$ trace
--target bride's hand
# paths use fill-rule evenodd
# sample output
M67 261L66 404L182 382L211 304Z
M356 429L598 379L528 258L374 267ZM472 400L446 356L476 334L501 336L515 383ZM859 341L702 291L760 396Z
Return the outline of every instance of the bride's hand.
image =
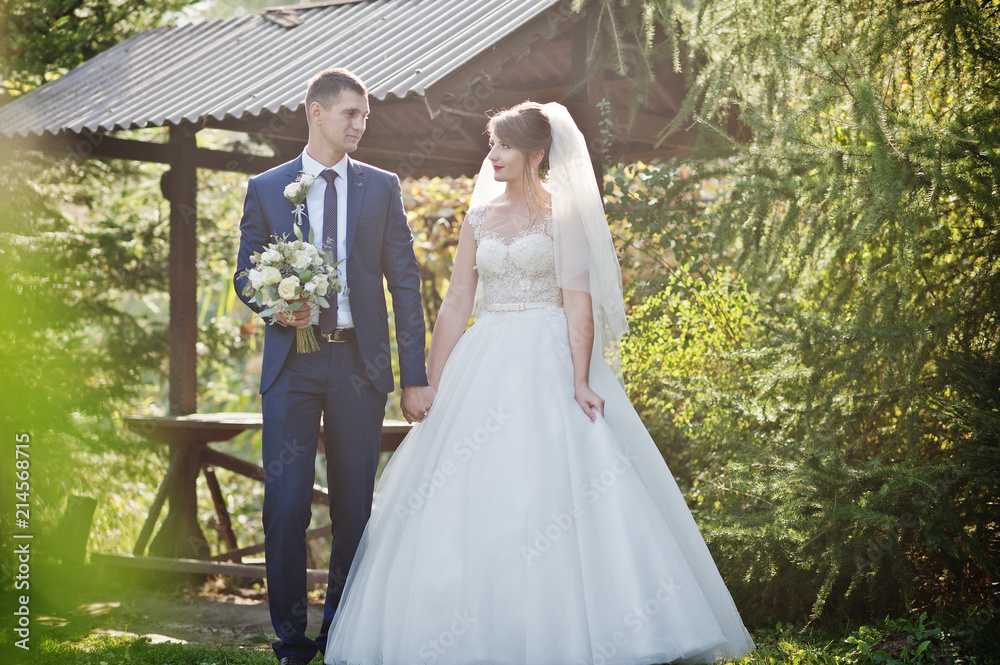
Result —
M423 421L432 405L436 391L434 388L427 386L403 386L402 391L400 406L404 416L408 423L419 422Z
M593 423L596 421L595 411L603 417L604 411L605 400L598 395L587 385L577 386L575 393L576 400L585 413Z

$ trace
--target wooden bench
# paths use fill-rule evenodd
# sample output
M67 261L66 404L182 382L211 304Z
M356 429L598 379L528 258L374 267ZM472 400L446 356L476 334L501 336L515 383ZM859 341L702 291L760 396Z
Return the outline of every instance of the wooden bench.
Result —
M263 543L239 547L222 491L215 473L216 466L262 482L265 470L260 466L213 449L209 444L228 440L245 431L262 429L261 413L227 412L193 414L181 416L126 416L125 423L130 431L147 439L170 446L170 463L131 555L94 555L91 560L107 564L117 562L124 566L170 569L180 572L211 573L249 577L263 577L263 566L242 564L242 558L264 552ZM197 519L197 481L199 474L204 475L227 550L213 556ZM412 427L404 421L386 420L384 424L380 448L382 452L394 452ZM313 504L328 505L327 490L317 485L313 489ZM307 540L331 534L331 526L327 525L306 531ZM155 537L150 540L163 507L169 501L168 513ZM326 571L310 571L311 580L321 574L325 577ZM323 451L322 433L317 449Z

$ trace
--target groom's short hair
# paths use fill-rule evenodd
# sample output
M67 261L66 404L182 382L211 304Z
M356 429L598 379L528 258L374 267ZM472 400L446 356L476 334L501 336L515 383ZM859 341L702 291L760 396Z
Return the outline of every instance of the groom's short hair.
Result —
M362 80L350 71L342 68L334 68L319 72L309 81L305 101L305 106L307 111L313 101L317 102L327 109L332 103L337 100L343 90L350 90L360 95L367 96L368 92L366 87Z

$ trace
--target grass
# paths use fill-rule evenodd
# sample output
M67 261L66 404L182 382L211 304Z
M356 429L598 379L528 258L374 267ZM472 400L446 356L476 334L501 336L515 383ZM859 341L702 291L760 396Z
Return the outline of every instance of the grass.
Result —
M270 649L241 648L164 643L152 645L146 638L140 638L102 635L87 638L78 643L68 644L48 640L39 644L25 663L72 665L117 665L127 663L137 665L274 665L275 661Z
M221 577L199 585L177 588L114 575L113 579L88 568L71 576L89 581L74 590L69 577L50 580L46 586L57 593L38 593L32 601L33 626L29 652L12 647L15 637L7 621L0 628L0 663L7 665L167 665L275 665L270 646L271 636L260 586L237 587ZM979 612L947 619L923 613L847 627L822 627L808 629L782 624L752 632L758 649L738 665L1000 665L1000 615L992 605ZM183 635L189 643L167 642L165 635L174 640ZM321 602L317 599L313 611L322 612ZM2 614L12 617L6 606Z
M946 620L923 613L918 616L900 619L887 618L875 624L857 627L840 632L825 630L804 631L780 624L772 629L759 631L753 634L758 648L751 656L740 661L740 665L993 665L1000 663L1000 632L993 618L977 615L960 619Z
M887 619L875 625L857 628L847 633L836 634L819 631L801 631L785 625L757 632L758 649L751 656L739 661L739 665L926 665L954 664L991 665L1000 662L1000 647L994 625L979 630L967 621L946 627L925 614L914 619L902 620ZM138 665L275 665L270 649L169 644L153 644L144 638L101 635L88 637L74 644L47 640L34 647L29 659L15 662L69 665L116 665L124 663Z

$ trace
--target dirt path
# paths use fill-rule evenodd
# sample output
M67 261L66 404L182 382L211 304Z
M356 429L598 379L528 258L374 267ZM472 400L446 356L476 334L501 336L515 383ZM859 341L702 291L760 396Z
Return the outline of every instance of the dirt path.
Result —
M273 634L264 590L227 587L217 581L211 581L199 588L151 591L136 588L115 590L98 594L52 612L51 616L38 617L39 623L66 639L77 641L89 635L103 634L144 637L155 643L170 641L174 642L269 649ZM310 600L308 623L311 632L316 632L322 619L323 607L321 599Z

